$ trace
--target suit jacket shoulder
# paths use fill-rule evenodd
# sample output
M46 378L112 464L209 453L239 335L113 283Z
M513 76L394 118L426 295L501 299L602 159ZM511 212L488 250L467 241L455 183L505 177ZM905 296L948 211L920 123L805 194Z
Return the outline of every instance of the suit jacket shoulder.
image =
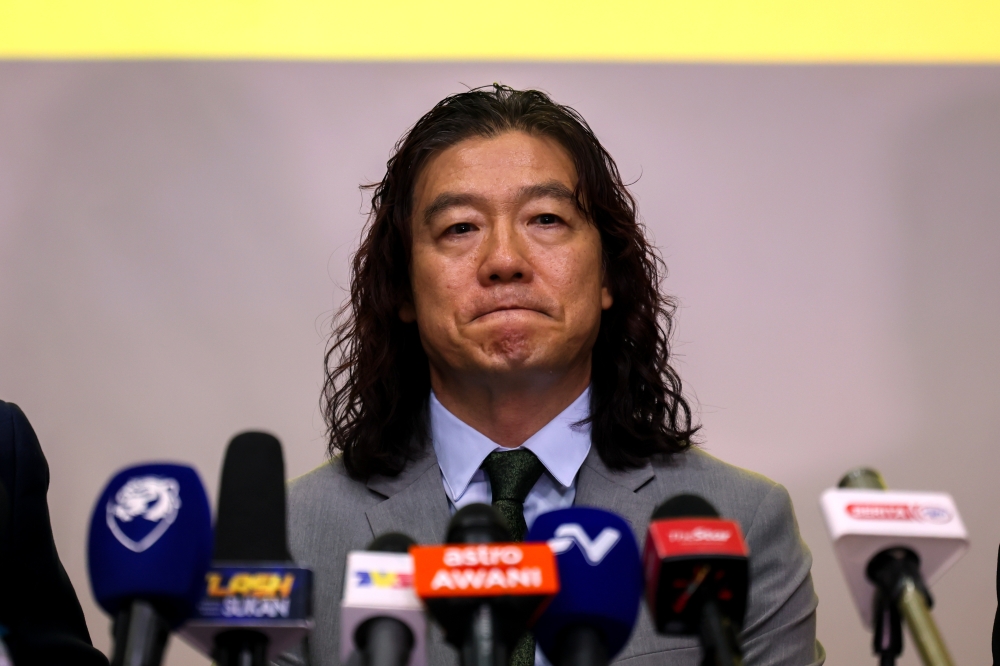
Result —
M325 665L339 664L340 635L339 608L343 592L345 560L349 551L365 549L375 536L390 532L400 532L420 543L437 543L442 542L450 513L437 462L431 450L424 457L411 462L398 477L375 477L365 482L350 478L341 460L336 458L290 483L288 508L290 549L297 562L312 569L314 576L314 630L304 650L310 653L308 661L300 651L284 655L278 663ZM433 629L428 648L429 663L436 665L458 664L454 651L445 645L438 630Z
M107 658L92 646L82 610L71 583L59 559L52 534L46 497L49 483L49 469L36 435L26 417L16 404L0 401L0 476L8 496L10 512L7 528L0 538L0 563L5 571L12 572L11 583L13 589L0 598L0 624L5 624L11 633L6 637L14 663L74 664L108 666Z
M801 666L824 663L825 655L815 636L815 613L817 602L811 579L811 555L800 537L791 501L784 487L761 475L726 463L695 447L663 461L651 461L641 468L621 471L608 469L593 449L579 474L576 504L609 509L627 518L641 546L653 511L661 502L680 494L702 495L722 516L739 522L750 551L750 586L747 612L741 637L747 666ZM696 639L658 636L654 630L647 609L643 606L635 633L618 660L636 666L647 664L699 664L701 658Z

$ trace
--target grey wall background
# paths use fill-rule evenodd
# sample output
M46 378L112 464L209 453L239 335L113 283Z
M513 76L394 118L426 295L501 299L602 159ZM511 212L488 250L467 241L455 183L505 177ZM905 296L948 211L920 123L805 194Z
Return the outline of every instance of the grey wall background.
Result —
M672 272L664 286L682 302L675 346L680 372L700 406L707 451L766 474L788 486L815 563L820 635L834 664L875 663L832 554L817 506L817 496L847 469L862 463L879 467L894 487L953 492L973 537L973 548L936 588L938 620L959 664L989 664L1000 492L997 482L1000 349L1000 68L462 64L148 63L0 63L0 398L19 403L33 422L51 464L50 506L57 546L84 605L96 645L109 649L108 622L91 599L84 558L86 525L96 494L116 468L146 459L181 459L197 466L214 496L224 445L238 429L266 428L284 440L289 475L300 474L324 462L323 425L317 406L329 318L340 301L366 206L357 184L378 179L394 142L419 115L447 93L496 80L546 89L584 114L634 185L641 211ZM208 663L174 640L167 661L173 666ZM919 663L910 644L902 664Z

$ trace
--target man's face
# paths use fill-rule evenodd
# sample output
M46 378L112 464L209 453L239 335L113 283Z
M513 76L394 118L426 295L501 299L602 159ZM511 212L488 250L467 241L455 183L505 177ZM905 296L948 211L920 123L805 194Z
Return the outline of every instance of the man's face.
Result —
M577 208L573 195L578 178L569 154L555 141L510 131L496 138L473 138L461 142L432 157L418 176L414 191L411 279L414 301L400 308L401 319L416 322L431 365L432 378L497 375L514 380L558 380L568 372L583 373L589 381L590 355L598 333L601 311L610 307L613 299L604 285L599 231Z

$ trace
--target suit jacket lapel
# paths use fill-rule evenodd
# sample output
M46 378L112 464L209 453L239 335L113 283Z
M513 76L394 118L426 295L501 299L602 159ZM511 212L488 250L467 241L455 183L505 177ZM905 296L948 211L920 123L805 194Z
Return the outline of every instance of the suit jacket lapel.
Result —
M398 532L408 535L419 543L441 543L451 515L436 458L430 446L424 457L411 463L396 477L374 477L367 482L368 488L385 496L386 500L367 510L366 514L374 536L390 532Z
M635 492L655 477L654 467L648 461L642 468L620 471L610 470L601 459L594 446L592 447L580 471L577 482L577 490L575 505L599 507L617 513L628 521L641 544L645 534L653 507L649 499L640 496Z

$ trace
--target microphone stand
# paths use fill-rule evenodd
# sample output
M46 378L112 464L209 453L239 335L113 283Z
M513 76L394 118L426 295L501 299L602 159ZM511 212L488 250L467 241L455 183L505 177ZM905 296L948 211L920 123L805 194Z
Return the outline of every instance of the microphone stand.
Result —
M734 629L730 620L721 614L714 600L708 598L702 606L701 635L701 641L704 653L702 666L743 666L742 655L737 642Z
M169 634L169 627L161 614L147 601L136 599L129 604L127 608L121 610L115 620L113 628L115 643L113 656L110 662L112 666L160 666Z
M902 653L903 644L902 625L902 619L898 607L877 589L875 593L873 605L874 628L873 641L873 652L879 656L879 666L895 666L897 657Z
M474 612L471 629L466 637L460 653L462 666L507 666L509 657L506 645L498 634L497 622L490 604L482 602Z
M953 666L953 662L947 650L930 613L931 597L923 582L919 569L920 561L915 552L905 548L892 548L877 554L867 566L867 576L878 588L880 597L886 600L883 604L897 607L897 618L901 615L905 618L918 651L925 666ZM886 661L886 653L877 649L884 665L890 665L895 661ZM901 653L902 639L900 631L899 644Z
M600 632L593 627L581 624L571 626L564 630L564 634L561 639L558 658L555 666L608 666L609 661L605 644Z

